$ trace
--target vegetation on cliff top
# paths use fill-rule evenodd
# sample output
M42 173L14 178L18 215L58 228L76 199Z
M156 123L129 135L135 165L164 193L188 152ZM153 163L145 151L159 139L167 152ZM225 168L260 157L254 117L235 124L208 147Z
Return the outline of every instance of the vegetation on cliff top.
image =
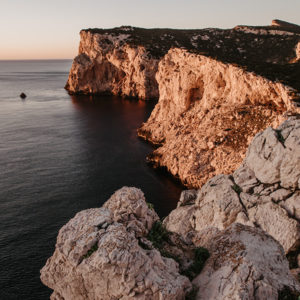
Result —
M158 59L165 55L169 49L176 47L186 49L191 52L214 58L223 62L239 65L248 71L257 73L273 81L280 81L300 91L300 83L298 79L300 75L300 63L290 63L295 57L295 46L300 40L300 26L292 28L287 26L238 26L232 29L218 29L214 28L200 29L180 29L158 28L149 29L125 26L109 29L85 29L82 31L106 35L116 36L121 35L128 35L124 42L133 46L144 46L151 56ZM109 43L109 38L105 40Z

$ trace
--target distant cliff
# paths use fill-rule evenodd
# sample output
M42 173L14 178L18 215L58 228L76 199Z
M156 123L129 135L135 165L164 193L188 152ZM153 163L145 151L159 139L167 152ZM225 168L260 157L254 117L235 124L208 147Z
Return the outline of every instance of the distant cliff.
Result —
M270 27L261 28L240 26L233 29L225 30L217 29L185 30L163 29L147 29L124 26L119 28L109 29L88 29L80 31L80 39L79 52L73 63L66 86L67 90L71 93L98 94L109 94L146 99L159 97L158 84L155 77L158 69L158 63L171 48L181 48L223 61L245 65L257 72L261 72L275 79L280 70L274 70L273 63L282 64L299 59L299 49L296 55L296 50L300 35L287 30ZM280 80L294 81L288 76ZM267 64L262 67L262 63Z
M139 136L161 146L147 158L152 165L165 168L189 187L200 187L212 176L222 173L229 174L239 165L244 157L247 147L255 134L269 126L276 126L289 115L300 112L300 30L295 26L279 26L237 26L233 29L223 30L215 28L196 30L152 29L135 28L128 26L112 29L89 29L81 31L79 54L74 60L66 87L70 93L109 94L146 99L159 97L159 101L148 120L138 131Z

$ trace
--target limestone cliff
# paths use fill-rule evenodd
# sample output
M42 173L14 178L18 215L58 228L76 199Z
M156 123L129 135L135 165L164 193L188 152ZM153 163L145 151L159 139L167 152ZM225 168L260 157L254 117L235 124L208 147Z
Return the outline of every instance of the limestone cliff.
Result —
M159 60L173 47L186 49L231 62L238 63L246 63L250 61L281 64L296 59L295 48L300 34L283 29L279 33L278 29L262 34L255 30L249 31L236 28L227 30L215 29L184 30L164 29L147 29L124 26L119 28L109 29L88 29L80 31L80 39L79 52L73 63L66 86L69 93L99 94L112 94L145 99L152 98L158 98L158 85L155 78ZM268 67L264 66L261 70L265 71ZM269 74L274 75L273 69Z
M247 147L255 134L269 126L276 126L284 119L287 112L291 114L299 111L295 102L295 90L277 81L273 81L246 70L238 66L180 49L173 49L159 62L159 68L156 78L159 84L160 98L150 117L139 130L139 135L161 146L149 156L149 161L155 165L164 167L188 186L199 187L216 174L225 173L229 174L238 167L244 157Z
M81 31L80 38L79 54L74 60L66 86L66 89L71 93L100 94L109 94L143 98L158 98L158 92L157 84L155 80L155 74L157 70L158 60L149 56L144 46L131 46L126 42L130 34L124 29L124 33L116 35L94 33L89 31Z

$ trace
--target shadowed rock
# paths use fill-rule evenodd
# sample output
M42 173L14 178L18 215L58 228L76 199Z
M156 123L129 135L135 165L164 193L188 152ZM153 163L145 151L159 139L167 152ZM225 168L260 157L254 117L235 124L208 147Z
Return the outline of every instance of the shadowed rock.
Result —
M20 96L21 99L24 99L28 96L24 93L21 93Z

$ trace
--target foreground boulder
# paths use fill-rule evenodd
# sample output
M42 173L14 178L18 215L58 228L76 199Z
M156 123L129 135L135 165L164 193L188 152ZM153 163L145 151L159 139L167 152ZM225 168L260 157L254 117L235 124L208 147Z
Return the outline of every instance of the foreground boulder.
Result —
M142 192L135 188L122 188L113 195L103 208L85 210L79 213L60 230L57 240L55 252L41 271L41 281L54 290L51 299L162 299L183 299L187 290L191 288L191 284L187 278L179 274L178 264L172 259L163 257L157 249L145 250L139 244L138 237L147 233L158 218L157 214L147 206Z
M170 213L164 222L168 230L179 233L183 236L200 233L212 227L221 230L226 229L231 224L236 222L263 229L280 242L287 254L300 248L300 213L299 209L300 197L300 120L295 117L285 122L276 129L268 128L264 132L257 134L249 147L243 164L231 175L219 175L209 180L199 191L183 192L182 199L188 198L179 202L179 207Z
M188 299L251 299L276 299L280 293L295 296L300 294L300 286L290 272L282 246L276 241L260 229L250 227L240 224L231 224L224 232L212 227L204 233L193 236L193 243L184 237L166 231L162 226L155 211L148 207L143 194L139 189L124 187L116 192L101 208L90 209L80 212L59 231L55 251L41 271L41 281L55 291L50 298L54 300L84 299ZM205 260L209 257L205 265Z
M197 299L201 300L246 299L272 300L283 299L296 299L300 293L300 288L299 284L292 276L283 250L273 238L259 229L238 224L233 224L226 230L216 234L208 244L211 255L200 275L193 280L193 284L198 288Z

